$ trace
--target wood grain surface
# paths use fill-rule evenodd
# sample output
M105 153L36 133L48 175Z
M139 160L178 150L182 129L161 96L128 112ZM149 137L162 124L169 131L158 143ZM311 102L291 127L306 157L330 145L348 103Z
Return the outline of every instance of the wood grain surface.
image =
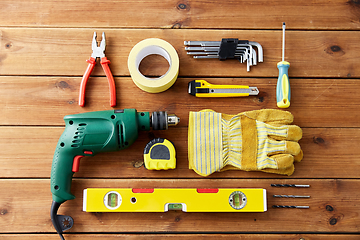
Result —
M73 184L73 193L78 197L74 200L66 202L59 210L59 214L71 215L77 224L68 232L90 232L94 233L111 232L129 233L138 232L156 232L160 233L175 232L191 233L198 232L214 232L214 228L219 233L257 233L261 232L274 233L283 232L285 227L287 232L309 232L358 233L358 225L360 224L358 207L360 195L359 190L360 184L359 180L348 180L330 179L324 180L302 179L293 179L290 183L299 184L310 184L310 188L287 188L269 187L273 183L286 183L291 181L282 179L174 179L130 179L74 179ZM209 186L219 188L266 188L268 197L268 211L263 213L187 213L180 211L171 211L164 213L88 213L82 211L82 190L89 187L127 188L205 188ZM24 233L31 232L35 229L40 232L52 232L53 228L48 215L49 208L45 207L51 203L51 196L48 179L30 179L26 180L10 179L0 180L3 191L0 196L3 200L1 208L2 216L0 220L0 231L4 233L20 232ZM310 199L286 199L272 198L274 194L310 195ZM291 205L293 204L310 206L310 209L282 209L272 208L273 205ZM23 199L21 192L33 192L38 197ZM286 222L286 226L278 222Z
M135 240L149 240L180 239L216 240L218 239L223 240L282 240L300 240L318 240L331 239L333 236L340 240L357 240L360 235L339 234L331 234L333 235L325 234L190 234L144 234L146 235L138 234L65 234L66 239L73 240L93 240L97 239L104 240L102 239L112 240L124 239ZM57 240L58 236L51 234L24 234L20 235L12 234L2 234L2 239L7 240L11 239L20 240L29 240L35 238L41 240Z
M86 106L82 109L78 104L80 83L91 54L91 41L94 32L106 32L106 56L111 61L110 68L115 78L117 97L116 109L135 108L139 111L166 111L182 118L179 125L166 131L140 132L138 140L129 148L120 152L103 153L82 159L79 172L74 175L72 192L77 198L60 206L59 214L71 215L75 222L74 227L65 233L66 240L101 239L211 239L289 239L293 240L360 239L360 183L359 179L360 159L360 63L360 4L358 0L280 1L165 0L141 1L80 0L74 1L30 0L1 0L0 6L0 239L60 239L50 221L50 171L56 145L65 125L63 119L65 115L110 109L108 83L100 64L96 65L86 90ZM295 165L295 173L290 177L260 172L228 171L216 173L204 179L188 168L188 124L189 112L205 109L231 114L260 109L276 109L277 62L281 61L282 22L287 22L285 58L291 65L289 72L292 95L289 111L294 115L294 123L303 129L303 137L299 142L305 158ZM165 213L87 213L82 211L82 190L90 187L153 188L239 188L254 187L267 189L268 211L264 213L186 213L179 210ZM176 49L180 60L179 76L175 84L167 91L157 94L144 93L133 83L127 66L128 56L133 46L141 40L154 37L166 40ZM236 38L259 42L264 48L264 61L247 72L246 65L234 60L194 59L185 53L184 44L186 40L219 41L223 38ZM169 171L149 171L143 167L143 147L155 137L167 138L174 143L177 154L177 168ZM241 98L196 98L188 94L188 81L203 79L213 84L238 84L258 87L260 95ZM150 56L142 61L140 71L147 76L162 76L170 65L160 56ZM310 199L274 199L273 194L311 195ZM272 188L271 183L290 184L310 184L310 188ZM310 209L274 209L271 205L308 205Z
M232 29L275 29L279 27L279 22L285 21L295 29L358 30L360 26L359 22L360 10L358 0L336 0L330 1L322 0L309 3L307 0L293 1L282 1L278 0L270 1L263 0L247 1L228 1L216 0L212 1L178 0L133 1L129 0L119 1L102 1L92 0L75 2L71 1L31 0L20 0L16 1L4 0L0 3L3 16L0 26L43 27L69 27L80 28L85 27L89 28L96 27L121 28L209 28Z
M133 46L140 41L147 38L161 38L171 43L177 51L180 59L180 76L195 77L256 77L277 78L278 72L276 65L281 60L282 34L280 21L279 30L213 30L183 29L114 29L94 28L90 29L66 28L1 28L0 33L1 39L0 44L2 51L0 57L0 70L3 75L33 75L82 76L87 66L86 60L91 56L91 42L94 31L101 32L106 30L106 40L107 44L106 55L111 62L111 71L116 76L130 76L127 66L128 56ZM360 78L360 70L357 66L360 50L358 43L360 33L356 31L307 31L289 30L286 34L286 59L292 63L288 73L293 77L342 78ZM255 41L261 44L264 50L264 62L252 67L249 73L246 69L246 64L240 64L237 60L219 61L212 59L194 59L187 55L184 46L184 41L219 41L223 38L236 37L243 40ZM94 75L104 75L100 66L94 69ZM157 65L153 64L160 71L168 65Z

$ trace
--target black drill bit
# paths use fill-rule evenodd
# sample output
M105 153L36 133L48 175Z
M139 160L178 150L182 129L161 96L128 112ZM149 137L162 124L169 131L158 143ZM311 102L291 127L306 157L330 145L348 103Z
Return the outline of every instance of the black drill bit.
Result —
M273 195L273 197L278 198L310 198L310 196L295 195Z
M299 206L289 205L291 206L287 205L274 205L271 207L276 208L287 208L287 209L291 208L306 209L311 208L308 206Z
M311 186L309 185L304 185L288 184L271 184L271 187L294 187L303 188L307 188Z

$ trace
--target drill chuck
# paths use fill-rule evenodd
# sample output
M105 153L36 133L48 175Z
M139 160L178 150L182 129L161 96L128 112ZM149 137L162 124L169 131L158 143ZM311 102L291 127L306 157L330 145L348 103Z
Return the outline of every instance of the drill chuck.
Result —
M167 114L167 112L165 111L159 111L155 112L152 112L151 119L151 121L150 122L153 129L154 130L164 130L168 129L169 126L175 126L180 122L180 118L178 117L174 114Z

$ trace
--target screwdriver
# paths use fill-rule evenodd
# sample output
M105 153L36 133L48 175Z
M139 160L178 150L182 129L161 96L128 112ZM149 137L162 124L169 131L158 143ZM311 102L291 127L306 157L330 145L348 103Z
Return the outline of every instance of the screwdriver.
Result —
M291 96L290 85L288 74L288 70L290 66L290 63L284 60L285 50L285 26L286 28L285 22L283 22L282 29L283 29L282 50L282 61L278 63L277 62L277 67L279 70L279 77L278 77L276 93L277 99L277 106L280 108L288 108L290 105L290 100Z

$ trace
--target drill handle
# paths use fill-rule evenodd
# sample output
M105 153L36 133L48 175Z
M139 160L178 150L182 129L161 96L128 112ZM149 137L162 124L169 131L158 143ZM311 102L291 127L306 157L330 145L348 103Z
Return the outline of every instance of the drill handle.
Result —
M71 192L71 186L73 174L74 174L73 169L74 156L68 148L71 146L66 146L63 142L59 141L59 142L54 155L51 172L51 190L54 201L61 204L67 200L75 199L75 196Z

